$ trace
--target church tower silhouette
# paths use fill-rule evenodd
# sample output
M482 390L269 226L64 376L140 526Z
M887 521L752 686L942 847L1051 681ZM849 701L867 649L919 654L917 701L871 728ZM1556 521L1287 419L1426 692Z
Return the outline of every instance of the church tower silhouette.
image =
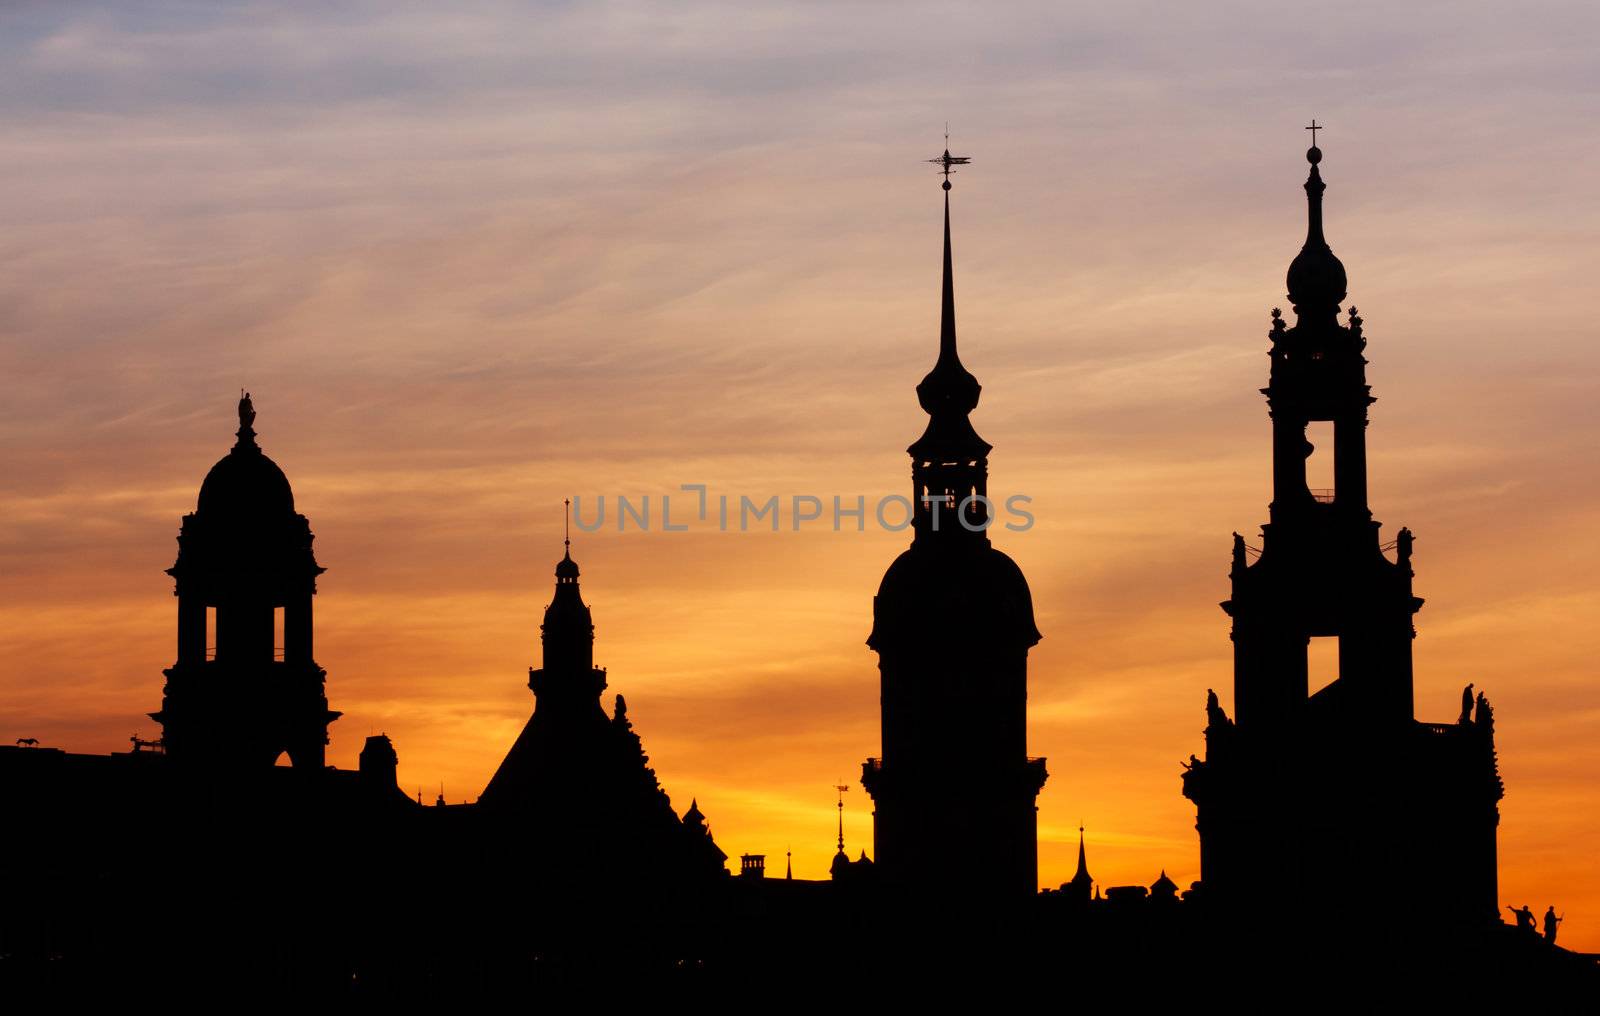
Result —
M613 714L608 718L599 698L607 686L607 670L594 665L595 625L579 588L580 569L571 556L570 539L555 569L556 587L541 624L542 667L529 670L528 685L535 697L535 710L478 799L480 810L503 832L502 841L528 869L547 875L559 869L578 886L578 877L613 878L619 870L668 880L721 874L725 855L715 844L696 803L680 821L661 786L627 714L626 699L617 694Z
M209 472L200 489L196 511L183 518L177 561L170 570L178 603L177 662L167 670L161 710L150 715L162 725L165 752L174 759L223 767L269 767L285 752L296 769L322 770L330 723L342 714L328 709L324 671L313 659L312 599L321 569L314 557L308 519L295 511L292 489L284 473L259 447L253 427L255 412L248 392L241 396L236 445Z
M1308 238L1288 269L1287 284L1297 321L1292 327L1273 309L1267 402L1272 425L1273 497L1259 552L1234 533L1230 599L1222 605L1233 621L1235 718L1228 718L1214 692L1208 697L1207 755L1183 775L1185 793L1197 806L1205 894L1243 905L1278 906L1287 898L1304 899L1308 916L1353 918L1374 899L1436 920L1496 917L1496 830L1501 789L1494 756L1492 711L1483 696L1468 699L1456 724L1418 723L1413 708L1412 619L1424 602L1413 595L1413 536L1406 528L1386 544L1368 506L1365 440L1370 396L1362 319L1352 306L1343 325L1338 318L1347 287L1346 272L1323 236L1321 149L1308 150ZM1307 466L1331 455L1332 490L1310 487ZM1309 442L1308 427L1331 424L1331 441Z
M993 514L987 496L987 456L992 447L976 433L968 416L978 403L980 386L957 353L949 204L949 167L966 161L946 152L938 160L946 173L941 326L938 359L915 391L930 422L912 446L913 542L888 568L874 602L874 624L867 644L880 655L882 756L864 763L862 783L873 799L876 870L883 881L901 886L936 885L958 898L1015 899L1037 892L1036 797L1046 778L1044 759L1029 759L1026 750L1027 652L1041 637L1035 626L1029 587L1018 565L992 545L987 532Z
M606 764L596 759L610 754L612 720L606 716L599 698L607 686L606 671L594 665L594 623L580 592L578 564L571 558L569 541L563 557L555 567L556 586L541 623L542 667L529 670L528 685L536 700L533 716L481 794L480 803L487 809L518 809L537 810L573 793L580 783L597 775L594 766Z

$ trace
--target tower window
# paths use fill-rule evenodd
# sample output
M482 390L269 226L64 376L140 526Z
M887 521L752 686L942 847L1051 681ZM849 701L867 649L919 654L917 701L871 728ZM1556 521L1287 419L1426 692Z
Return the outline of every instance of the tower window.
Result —
M1335 440L1334 425L1332 421L1312 421L1307 424L1305 435L1307 444L1306 481L1308 489L1317 501L1331 502L1334 496L1335 480L1334 460L1335 456Z
M1337 636L1313 637L1308 639L1307 654L1307 682L1308 692L1314 695L1336 681L1339 676L1339 640Z
M274 618L273 653L274 659L281 660L285 658L285 646L284 625L285 611L283 607L276 607L273 612Z
M208 606L205 610L205 659L210 660L216 659L218 643L217 608Z

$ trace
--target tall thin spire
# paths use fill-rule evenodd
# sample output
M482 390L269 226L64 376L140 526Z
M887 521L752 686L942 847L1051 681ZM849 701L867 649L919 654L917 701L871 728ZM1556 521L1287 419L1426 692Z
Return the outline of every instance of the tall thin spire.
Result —
M948 358L959 364L956 343L955 313L953 291L953 267L949 191L944 196L943 257L942 282L942 305L939 362L943 362Z
M942 297L940 348L936 371L941 365L964 373L957 353L953 285L953 265L950 218L950 175L956 171L952 167L971 163L970 157L952 156L948 148L949 136L947 124L945 136L946 146L942 155L928 161L940 166L944 196Z
M934 367L916 387L919 403L931 418L924 434L908 451L919 459L952 461L977 459L987 454L990 448L973 430L967 416L977 405L981 388L977 380L963 365L958 354L953 289L953 261L950 215L950 178L954 166L970 164L970 157L951 155L947 147L941 156L928 161L940 166L944 196L941 311L939 353Z

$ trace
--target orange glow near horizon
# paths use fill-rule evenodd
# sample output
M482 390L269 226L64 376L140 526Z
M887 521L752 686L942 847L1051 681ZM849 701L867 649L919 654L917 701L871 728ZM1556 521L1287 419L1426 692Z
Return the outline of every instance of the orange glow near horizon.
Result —
M1044 640L1030 655L1030 753L1050 759L1039 820L1041 885L1071 878L1080 823L1101 886L1199 878L1193 808L1180 794L1180 761L1201 750L1207 687L1232 708L1226 596L1230 532L1254 538L1269 500L1266 329L1304 230L1302 110L1326 121L1327 228L1369 335L1371 503L1385 530L1417 533L1417 717L1449 721L1469 680L1494 702L1502 776L1501 903L1564 910L1563 944L1600 951L1600 786L1597 416L1589 140L1551 126L1594 114L1588 54L1475 14L1438 39L1396 12L1384 45L1366 46L1372 26L1340 16L1315 43L1262 29L1246 3L1159 28L1050 4L1000 18L971 11L901 39L888 13L859 14L853 39L819 13L700 8L680 16L565 11L507 24L488 7L313 26L205 14L205 23L38 15L10 36L0 173L0 433L4 434L0 735L83 752L121 751L149 722L174 652L173 540L206 471L232 444L235 390L252 389L262 448L287 471L323 566L315 641L335 710L329 763L351 768L368 733L394 738L404 789L475 799L533 708L526 681L561 547L563 497L674 496L682 483L755 498L910 495L908 445L925 423L912 390L937 353L940 192L927 166L946 118L972 164L955 177L952 213L961 357L985 387L973 424L992 444L991 491L1030 495L1035 528L993 537L1028 575ZM793 855L797 877L825 878L836 835L833 783L846 781L846 846L872 849L860 761L879 752L876 658L865 646L878 579L910 534L809 525L800 532L619 532L572 535L608 674L679 813L695 798L725 851ZM1577 41L1597 15L1561 7Z

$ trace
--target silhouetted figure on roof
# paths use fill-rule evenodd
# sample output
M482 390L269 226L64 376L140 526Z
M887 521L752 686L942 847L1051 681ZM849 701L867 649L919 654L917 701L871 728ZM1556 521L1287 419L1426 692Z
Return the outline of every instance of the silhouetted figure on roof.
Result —
M1551 945L1555 945L1559 924L1565 917L1557 916L1552 905L1548 907L1543 919L1543 936L1545 941Z
M246 391L242 391L238 406L238 413L241 429L253 432L253 423L256 416L250 394Z
M1218 697L1214 689L1208 689L1206 704L1207 723L1209 727L1223 728L1231 726L1231 722L1222 708Z
M1537 935L1536 917L1527 904L1519 908L1506 906L1515 915L1516 929Z
M1463 690L1461 698L1461 710L1458 723L1465 724L1470 722L1474 705L1473 689L1475 685L1468 683Z

